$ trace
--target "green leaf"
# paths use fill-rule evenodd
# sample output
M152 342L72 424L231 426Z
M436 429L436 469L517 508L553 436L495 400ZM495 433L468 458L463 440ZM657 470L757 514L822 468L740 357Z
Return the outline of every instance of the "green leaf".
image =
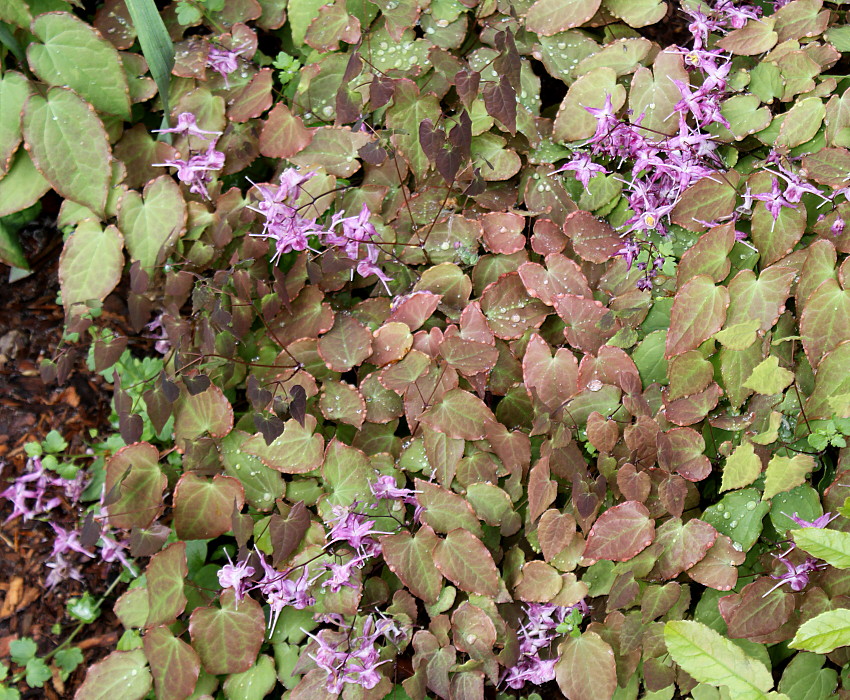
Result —
M140 700L146 696L152 685L152 677L147 667L145 653L139 649L130 651L116 651L89 668L84 682L75 695L76 700L114 700L118 698L125 700Z
M170 88L170 77L174 62L174 47L154 0L124 0L137 33L139 43L151 73L157 85L163 105L163 121L166 126L170 110L168 99ZM170 142L168 134L160 134L161 139Z
M12 661L17 665L24 666L30 659L34 658L37 652L37 645L33 639L28 637L24 637L10 642L9 649Z
M762 531L763 526L762 521L769 510L769 505L761 501L761 494L754 487L727 493L720 502L711 506L704 511L702 518L711 525L719 532L726 535L739 545L743 551L749 551L755 543Z
M587 73L572 84L557 113L553 127L553 141L558 142L567 142L576 141L592 137L596 129L596 119L586 111L586 107L600 108L604 106L607 95L611 96L612 106L615 112L621 108L625 101L626 91L624 87L618 84L616 72L609 67L600 67Z
M835 416L835 412L831 404L832 400L839 399L850 391L850 374L846 371L850 363L850 341L845 341L837 346L834 350L826 354L819 364L815 380L814 390L806 401L805 410L809 419L818 419L829 420Z
M804 483L807 474L815 468L816 464L812 456L804 454L798 454L791 458L777 455L773 456L767 465L765 479L764 500L768 500L778 493L791 490L791 489Z
M850 569L850 533L834 530L814 528L801 528L793 531L792 535L796 544L802 549L815 557L823 560L838 569Z
M739 445L727 459L724 467L720 491L742 488L752 483L760 475L762 466L760 458L755 453L752 444L748 442Z
M667 12L667 5L661 0L603 0L604 7L631 27L638 28L654 24L662 20Z
M21 129L21 113L24 105L31 91L30 83L22 74L10 70L0 80L0 101L5 106L0 113L0 175L6 172L13 156L22 138Z
M26 149L19 148L12 161L8 171L0 180L0 218L26 209L39 201L42 196L51 189L51 185L35 167ZM20 250L20 257L24 255L15 235L15 243L9 244L8 255L15 255L14 250ZM7 236L14 236L9 229L4 226L3 230Z
M794 373L779 366L778 356L771 355L754 368L749 378L745 381L744 386L760 394L765 395L777 394L781 392L794 381Z
M194 395L183 389L179 398L174 405L174 437L180 446L185 441L191 441L208 434L216 438L221 438L227 435L232 429L234 420L233 409L229 401L224 395L220 388L213 384L203 391Z
M104 300L120 281L123 265L123 240L119 231L113 226L102 229L99 223L89 219L80 223L76 230L66 242L60 258L59 269L59 277L63 303L66 313L70 313L74 304L83 304L91 300Z
M437 99L430 93L420 97L419 89L413 81L406 79L395 80L395 91L392 103L388 108L386 119L388 127L394 130L391 140L409 164L417 180L421 182L429 168L429 161L419 142L419 124L426 119L436 122L441 112Z
M833 695L838 683L838 673L833 668L823 669L826 659L822 655L804 652L796 654L784 670L777 688L794 700L825 700Z
M760 662L745 654L743 649L700 622L679 620L665 623L664 637L668 652L679 666L697 681L719 687L726 687L737 700L755 700L767 697L767 693L773 686L773 679L768 669Z
M128 190L121 199L118 209L118 226L124 235L125 243L132 260L138 260L145 271L150 275L154 275L154 268L164 262L179 237L185 229L187 212L186 205L179 187L170 176L163 175L146 185L142 194L134 190Z
M66 88L55 87L48 89L46 97L38 94L30 96L23 110L23 133L35 166L61 195L87 207L99 215L103 215L111 179L110 146L103 125L90 106L72 91Z
M257 456L266 466L285 474L300 474L313 471L321 467L323 462L324 440L321 434L315 432L317 425L316 419L308 413L303 426L294 419L290 419L285 423L284 432L268 446L260 433L248 438L241 447L248 454Z
M845 341L850 340L850 290L843 290L835 279L825 279L808 298L800 318L800 333L806 354L812 367L816 368L823 356Z
M485 438L487 425L496 421L492 413L483 401L469 392L459 389L452 389L444 394L434 405L427 409L420 415L419 420L434 430L445 434L452 438L457 438L467 440L479 440Z
M67 648L57 650L53 657L56 664L65 674L70 674L83 662L84 658L81 650L78 647L72 646Z
M776 146L791 148L805 143L814 137L823 122L825 115L825 108L821 99L817 97L809 97L796 102L787 113L780 127L779 134L776 141Z
M33 72L47 84L71 89L100 111L120 116L126 119L130 119L130 100L126 74L116 49L90 26L69 13L53 12L39 15L32 22L32 32L42 43L30 43L27 49L27 57Z
M44 683L52 677L52 673L43 659L38 658L34 658L26 663L26 683L32 688L39 688L43 687Z
M259 656L255 664L249 669L243 672L230 675L225 681L223 687L224 693L227 700L261 700L271 692L277 683L277 676L274 660L269 656L264 654Z
M704 231L706 227L701 221L716 221L729 215L734 211L737 198L736 186L738 179L737 173L730 178L705 177L699 180L684 191L671 213L671 221L694 232ZM703 246L730 250L734 242L734 227L714 227L711 232L705 235L706 241ZM718 249L714 254L714 258L721 257ZM713 245L708 244L717 238L717 242ZM699 271L711 274L709 270ZM723 265L723 261L718 260L718 264ZM729 239L730 232L732 237L731 243Z
M801 649L819 654L826 654L839 647L850 645L850 610L841 608L824 612L801 625L793 639L788 645L793 648Z
M158 465L159 453L155 446L145 442L133 444L122 448L107 460L104 488L106 494L115 497L115 501L106 506L110 526L130 529L135 527L146 528L151 524L163 507L163 493L167 483L167 478Z
M189 630L193 647L200 657L204 668L208 673L216 675L243 672L252 667L263 642L265 630L265 620L259 604L250 597L246 597L237 604L233 591L229 589L221 593L221 608L208 607L195 609L190 617Z
M726 348L733 351L742 351L748 349L755 341L761 324L756 318L750 320L732 325L715 334L715 338Z

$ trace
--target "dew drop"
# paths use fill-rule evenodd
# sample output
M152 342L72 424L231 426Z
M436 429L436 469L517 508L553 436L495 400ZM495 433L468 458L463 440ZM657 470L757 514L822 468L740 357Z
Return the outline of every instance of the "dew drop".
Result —
M751 511L755 510L756 506L756 505L755 501L748 501L746 505L746 509L750 511Z
M729 523L730 527L734 528L738 526L738 522L737 520L733 520Z
M724 512L723 514L723 518L725 519L729 519L731 516L732 515L728 512Z

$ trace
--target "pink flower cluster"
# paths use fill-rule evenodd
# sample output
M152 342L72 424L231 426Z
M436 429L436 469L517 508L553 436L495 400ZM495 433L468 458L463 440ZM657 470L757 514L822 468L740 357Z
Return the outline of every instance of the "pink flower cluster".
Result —
M330 519L332 526L329 534L328 545L345 542L353 551L353 555L340 562L326 563L322 565L331 573L331 577L322 583L322 587L329 587L332 592L338 592L344 586L356 588L356 584L352 582L355 569L362 569L370 558L381 555L381 546L373 535L388 534L375 529L375 521L356 511L358 505L356 501L351 507L332 506L334 517Z
M541 658L540 653L550 647L555 639L560 636L559 627L573 610L577 610L583 616L589 613L588 605L583 600L572 606L560 606L544 603L527 603L524 607L526 619L521 625L519 632L519 644L520 656L516 664L508 670L502 680L509 687L515 689L523 688L526 682L539 685L555 679L555 666L559 657L553 655L549 658Z
M318 667L327 673L326 688L328 692L336 694L341 693L345 684L356 684L366 689L374 688L381 681L381 675L376 668L387 661L380 661L380 650L375 646L378 639L382 636L391 641L396 637L398 631L391 620L380 618L376 620L372 616L365 618L360 633L354 633L354 627L346 625L341 616L334 616L343 630L337 631L326 629L315 635L308 633L318 647L308 655L314 660Z
M172 133L189 137L195 136L209 142L204 150L190 148L191 156L187 159L170 159L162 163L152 164L156 167L177 167L177 175L180 181L189 185L190 192L201 195L205 199L209 199L207 186L211 181L213 172L221 169L224 165L225 155L215 149L217 138L222 132L207 131L200 129L196 124L196 117L191 113L185 112L178 115L178 124L174 127L155 131L161 133Z
M273 263L283 254L293 251L302 251L308 248L308 236L316 236L326 247L334 247L355 263L356 272L365 278L375 274L385 287L390 278L377 265L380 250L373 240L378 233L370 220L371 213L365 202L357 215L345 216L341 213L334 214L328 227L323 227L314 219L301 216L297 201L302 191L302 185L315 176L313 172L300 173L291 167L280 175L278 186L254 184L263 198L255 207L249 207L265 217L262 234L252 234L275 242L275 253L272 258Z

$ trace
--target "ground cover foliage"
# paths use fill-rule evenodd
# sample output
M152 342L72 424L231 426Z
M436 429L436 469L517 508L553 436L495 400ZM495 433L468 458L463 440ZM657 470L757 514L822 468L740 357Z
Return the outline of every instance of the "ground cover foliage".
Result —
M398 698L568 697L572 700L611 698L821 698L850 695L850 467L844 435L850 434L850 314L847 180L850 166L850 81L844 77L850 32L842 5L814 0L754 4L600 0L242 0L183 0L156 11L153 3L110 0L92 9L58 0L7 0L0 10L3 50L0 126L0 248L4 262L26 268L15 234L51 188L63 198L57 222L66 236L59 271L67 327L63 344L41 367L45 381L63 381L76 361L114 381L114 435L93 439L91 460L64 460L61 435L31 447L28 471L2 491L14 518L48 521L56 507L76 508L78 530L57 529L44 585L70 588L89 559L112 561L124 591L113 605L126 630L116 651L90 668L76 698ZM67 649L49 665L22 639L3 674L37 688L80 659ZM139 357L136 339L114 335L101 320L101 303L121 293L139 337L156 338L157 357ZM18 697L9 679L0 697Z

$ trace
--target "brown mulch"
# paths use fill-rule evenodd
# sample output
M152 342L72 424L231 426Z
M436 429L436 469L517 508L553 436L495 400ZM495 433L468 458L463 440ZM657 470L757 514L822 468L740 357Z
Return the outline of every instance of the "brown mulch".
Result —
M92 429L103 432L109 425L111 387L86 369L82 357L78 357L65 385L45 385L38 370L42 358L55 358L62 336L64 314L57 302L59 257L63 238L46 217L26 227L19 235L34 272L29 277L9 284L9 269L0 264L0 286L3 302L0 318L0 465L0 491L6 488L8 481L24 471L26 462L24 444L44 438L50 430L57 429L69 444L69 454L83 454ZM6 500L0 498L0 660L8 664L9 643L24 636L36 640L40 655L52 651L74 628L77 622L64 613L67 599L87 591L98 597L118 573L116 566L94 562L81 567L86 585L70 579L47 592L43 583L49 571L44 565L51 552L52 531L46 523L18 519L4 523L12 509ZM112 651L122 631L107 602L99 619L83 629L73 642L83 650L85 661L64 684L57 676L39 689L28 689L25 684L18 685L23 698L71 698L83 679L86 666ZM66 527L75 527L78 515L68 503L52 511L56 523ZM109 304L104 316L113 327L122 327L120 303ZM62 626L58 635L52 627Z

